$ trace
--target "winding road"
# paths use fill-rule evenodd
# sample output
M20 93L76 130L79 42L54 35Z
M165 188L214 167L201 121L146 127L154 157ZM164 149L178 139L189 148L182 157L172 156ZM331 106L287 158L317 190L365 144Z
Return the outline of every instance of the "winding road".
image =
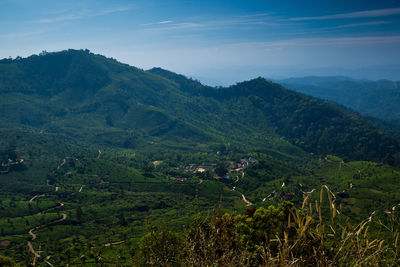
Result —
M246 205L247 206L254 205L249 201L248 201L244 195L245 194L242 194L242 198Z
M60 165L57 166L57 170L58 170L66 163L66 159L64 158Z
M67 215L66 213L62 213L62 217L61 218L50 222L45 224L40 225L30 229L27 233L31 236L31 240L27 242L28 248L29 250L34 256L32 264L34 267L36 264L37 259L40 258L40 254L34 250L31 241L34 241L37 237L37 236L33 231L44 228L50 225L54 224L59 223L67 219ZM40 214L42 214L50 210L57 208L63 207L64 205L64 203L60 202L58 206L54 207L52 207L46 210L39 213ZM30 200L33 200L29 202L31 202L38 197L37 195Z
M361 170L356 167L352 166L351 165L347 163L342 160L343 161L339 162L339 169L340 171L341 167L342 164L352 169L357 171L360 176L360 179L362 175ZM333 161L329 159L326 157L325 156L325 161L330 162L335 162L337 161Z
M125 242L126 241L119 241L115 242L112 242L104 244L105 247L107 247L121 244Z
M33 249L31 242L29 240L28 242L28 246L29 250L33 255L34 253L34 258L32 264L33 266L36 265L36 261L38 257L39 259L40 255Z
M44 194L40 195L36 195L29 200L29 202L33 202L36 198L43 197L47 196Z

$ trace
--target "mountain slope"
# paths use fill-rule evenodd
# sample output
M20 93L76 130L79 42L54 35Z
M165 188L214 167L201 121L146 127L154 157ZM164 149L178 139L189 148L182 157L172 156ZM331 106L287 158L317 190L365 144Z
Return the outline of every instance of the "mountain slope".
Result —
M86 138L90 142L107 143L121 145L117 140L102 140L101 135L121 135L122 143L128 142L132 133L126 134L126 130L135 132L135 136L140 139L144 136L167 136L171 134L176 138L184 138L188 133L192 133L190 138L196 140L196 137L208 138L205 133L184 122L178 121L171 115L166 113L163 109L168 108L180 97L175 91L174 84L132 67L118 63L105 57L93 55L83 51L65 51L58 53L53 53L41 56L33 56L19 61L7 62L1 62L1 93L5 98L0 108L5 117L4 123L37 127L56 132L61 131L80 138ZM137 117L147 119L138 121Z
M346 158L361 159L366 158L378 160L382 155L386 157L399 150L398 142L387 134L375 127L370 123L356 114L337 105L290 91L277 84L259 78L254 80L237 84L228 88L221 88L199 87L198 83L192 80L190 86L187 80L181 83L181 87L192 86L184 90L191 92L195 95L199 94L204 97L216 99L230 107L230 112L236 112L235 117L249 128L257 128L260 132L272 126L273 132L288 139L292 143L310 152L321 153L331 153L341 155ZM179 81L183 77L173 77L170 72L157 70L160 75ZM247 107L251 107L252 114L249 116ZM388 154L382 153L384 151L389 152Z
M0 218L0 253L16 259L18 263L56 266L69 264L84 265L105 262L132 266L140 241L150 230L162 228L175 231L190 229L190 221L199 215L225 218L224 213L242 210L251 202L258 207L289 200L300 207L305 195L310 202L322 198L317 189L323 186L326 190L324 204L332 196L347 225L352 218L363 219L377 209L384 211L389 210L400 201L398 183L400 174L396 167L374 162L349 162L348 159L368 159L381 162L388 158L394 166L399 148L398 140L357 114L340 106L295 92L261 78L243 82L227 88L208 87L181 75L158 68L144 71L86 51L69 50L21 59L0 61L0 111L3 116L0 125ZM332 205L322 205L322 210L329 210ZM382 234L377 230L373 229L372 235ZM343 156L339 158L328 153Z
M222 144L225 148L243 151L262 151L281 155L302 157L306 155L305 151L320 154L333 153L348 159L364 159L380 161L389 157L400 150L398 141L354 113L332 104L288 90L277 84L272 83L260 78L245 82L226 88L215 88L204 86L198 82L168 71L160 69L144 71L86 51L70 50L15 60L0 60L0 91L1 99L0 112L4 115L0 127L31 127L55 133L61 133L91 144L96 144L130 148L151 150L157 147L161 148L195 150L202 144L204 149L219 150Z
M398 82L383 80L378 81L358 80L345 77L305 77L303 78L292 78L278 81L289 88L306 94L336 102L359 112L365 114L396 124L400 125L400 107L398 103L400 102L400 83Z

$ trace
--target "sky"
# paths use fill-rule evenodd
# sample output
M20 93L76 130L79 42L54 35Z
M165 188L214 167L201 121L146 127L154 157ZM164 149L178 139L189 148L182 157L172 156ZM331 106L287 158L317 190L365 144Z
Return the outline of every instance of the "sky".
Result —
M260 76L273 79L314 75L343 75L358 78L400 80L400 0L363 0L359 1L325 0L321 1L301 0L249 0L245 1L229 0L114 0L110 1L100 0L0 0L0 58L21 56L25 57L45 50L50 52L68 49L86 49L143 69L161 67L194 78L211 85L225 85Z

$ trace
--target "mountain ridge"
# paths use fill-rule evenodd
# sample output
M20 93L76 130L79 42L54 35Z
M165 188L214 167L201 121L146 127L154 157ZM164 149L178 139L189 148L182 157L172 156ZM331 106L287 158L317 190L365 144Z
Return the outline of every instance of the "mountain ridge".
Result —
M290 90L262 78L241 82L229 87L209 87L182 75L158 68L146 71L85 51L70 50L0 63L0 111L3 116L0 125L0 213L4 215L0 222L0 252L28 265L33 261L39 264L98 264L100 259L116 258L115 264L135 265L142 252L150 251L143 246L156 229L161 228L183 233L193 228L192 221L207 227L206 221L234 222L238 217L253 225L252 214L263 213L261 222L274 221L279 227L289 220L274 216L283 213L270 205L305 207L301 212L293 211L289 215L304 214L317 224L321 214L330 211L337 215L325 221L342 222L352 229L376 210L383 214L399 203L399 140L378 126L381 121L370 120L343 106ZM219 224L222 232L244 226ZM373 228L370 236L383 235L379 229ZM246 208L245 214L229 217L228 213L234 214ZM304 201L315 202L316 208L308 208ZM316 246L312 245L310 256L314 258ZM83 80L82 84L76 82L75 74ZM341 238L329 241L340 243ZM163 238L169 246L171 240ZM36 257L34 248L41 257ZM261 226L269 231L271 227Z
M400 100L400 81L381 80L373 81L364 79L362 80L339 76L326 77L310 76L309 77L291 78L277 81L291 89L305 94L335 102L355 110L363 114L381 119L393 124L400 125L400 109L398 104Z
M155 68L145 71L87 51L79 50L67 50L14 60L4 59L0 61L0 93L3 97L0 108L5 115L2 125L11 124L45 129L56 133L60 132L74 136L93 144L107 144L113 146L142 149L150 147L155 144L190 148L195 144L202 144L210 150L218 144L224 144L240 150L256 149L282 151L287 154L297 153L304 154L301 150L318 154L326 154L331 153L352 159L368 159L381 160L390 157L398 152L400 146L397 140L354 113L334 104L291 91L278 84L270 82L260 77L249 81L245 81L229 87L216 87L204 86L199 82L160 68Z

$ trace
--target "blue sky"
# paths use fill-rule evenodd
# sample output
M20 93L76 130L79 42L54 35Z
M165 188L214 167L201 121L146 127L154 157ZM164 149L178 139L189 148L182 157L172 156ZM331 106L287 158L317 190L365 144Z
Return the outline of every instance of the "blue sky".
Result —
M346 75L361 78L377 79L381 78L400 79L400 0L351 1L333 0L316 1L304 0L223 1L157 0L134 1L120 0L107 1L101 0L46 0L0 0L0 58L39 54L42 50L55 51L71 48L88 48L93 52L116 58L120 61L145 69L158 66L199 79L209 84L228 84L258 76L273 78L310 75Z

